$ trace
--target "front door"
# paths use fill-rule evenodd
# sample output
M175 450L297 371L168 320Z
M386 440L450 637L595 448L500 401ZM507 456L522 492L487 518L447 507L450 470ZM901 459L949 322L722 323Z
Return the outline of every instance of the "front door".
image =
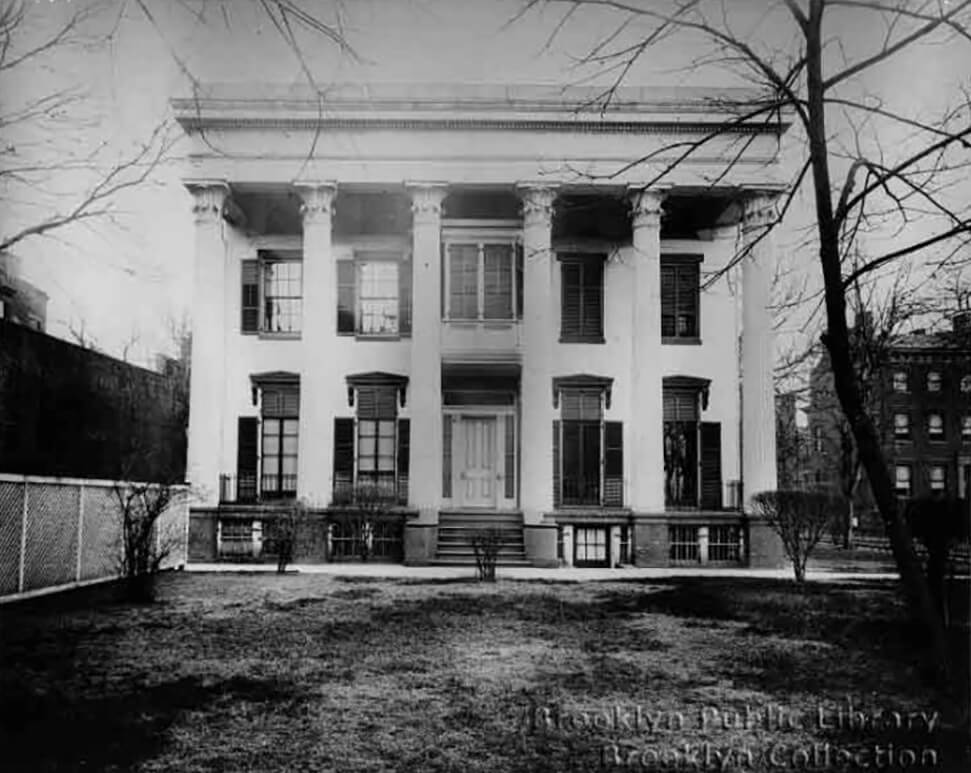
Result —
M485 507L492 508L496 506L497 484L497 423L495 417L462 417L460 423L458 464L461 505L469 507Z

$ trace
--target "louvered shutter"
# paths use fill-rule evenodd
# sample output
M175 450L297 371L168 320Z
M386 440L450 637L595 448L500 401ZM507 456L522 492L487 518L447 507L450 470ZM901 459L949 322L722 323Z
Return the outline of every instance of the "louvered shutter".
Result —
M410 464L410 419L404 418L398 420L397 433L397 476L396 487L398 504L407 506L408 500L409 472Z
M604 423L604 483L603 502L604 506L623 506L623 422L609 421Z
M412 333L412 263L403 261L398 264L399 280L399 334L404 337L410 337Z
M516 457L515 434L515 417L508 414L505 418L504 449L504 498L511 499L515 497L515 461Z
M582 279L581 292L582 314L581 335L587 338L603 338L603 310L602 306L603 288L603 264L600 260L591 259L582 264Z
M699 267L697 263L685 263L677 267L677 291L676 296L678 321L677 328L677 336L694 337L699 335L697 324L698 313Z
M676 274L674 265L662 265L660 270L661 284L661 337L674 337L676 333Z
M523 316L524 288L524 263L523 248L522 244L517 243L515 247L516 252L515 257L515 284L516 300L517 318L522 320Z
M237 444L237 482L236 501L243 502L256 500L257 490L258 456L258 432L259 422L256 417L238 417Z
M552 432L553 448L553 472L552 476L553 494L553 501L554 507L560 507L562 502L561 481L561 465L560 442L560 424L559 420L554 420Z
M579 263L564 262L561 266L562 297L561 310L561 338L575 338L581 335L581 267Z
M333 487L333 497L335 502L346 502L350 500L353 491L354 469L354 440L355 422L353 418L334 418Z
M686 391L670 391L663 394L663 421L696 421L698 417L697 393Z
M242 260L241 265L241 333L254 333L259 331L259 260Z
M385 387L362 387L357 390L357 415L359 419L394 419L397 415L397 389Z
M442 497L447 498L452 498L452 415L445 415L443 418L443 454L442 477Z
M720 422L701 422L701 506L706 509L713 509L717 510L722 508L722 484Z
M337 316L337 334L353 335L356 331L355 316L356 295L355 282L355 265L353 260L338 260L337 265L338 299Z

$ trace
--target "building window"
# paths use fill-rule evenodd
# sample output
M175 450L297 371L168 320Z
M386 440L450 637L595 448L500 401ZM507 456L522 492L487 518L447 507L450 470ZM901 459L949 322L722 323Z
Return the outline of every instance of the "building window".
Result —
M561 257L561 325L560 342L590 343L604 343L603 305L604 255L588 255L582 256L568 255Z
M661 257L661 331L662 339L681 340L697 340L700 336L699 309L700 263L696 256L678 257Z
M895 371L893 374L893 391L897 393L905 393L909 392L908 376L905 371Z
M354 258L337 260L338 305L337 310L337 334L355 335L364 338L394 338L411 335L411 264L403 259L399 252L356 252Z
M971 393L971 374L962 376L960 383L960 391L963 393Z
M399 263L390 261L363 261L357 263L358 309L359 326L357 332L363 335L397 335L399 330Z
M906 413L894 413L894 436L897 438L906 438L910 436L910 416Z
M927 373L927 392L940 392L942 383L941 374L938 372L932 371Z
M266 498L292 497L296 495L297 481L299 406L299 390L294 387L265 387L262 392L261 479L261 495Z
M971 439L971 414L965 414L962 418L962 431L961 429L962 438L967 439Z
M511 321L522 317L522 250L512 241L484 241L462 242L447 240L445 250L444 312L446 321Z
M911 494L911 467L908 465L895 465L895 491L898 497L909 497Z
M932 413L927 416L927 433L929 438L937 440L940 440L944 438L944 426L943 415L936 413Z
M663 398L663 442L665 485L665 505L671 507L697 507L697 482L699 394L695 391L664 391Z
M944 491L946 488L946 468L941 465L932 465L929 469L929 477L930 489L933 491Z
M295 251L260 250L256 260L243 260L241 267L242 292L241 297L241 331L245 333L299 334L302 326L302 267L301 252Z
M554 395L560 408L561 419L553 422L554 468L554 505L559 506L597 506L610 507L623 505L623 422L604 421L604 407L609 407L610 393L609 380L591 376L575 376L554 379Z

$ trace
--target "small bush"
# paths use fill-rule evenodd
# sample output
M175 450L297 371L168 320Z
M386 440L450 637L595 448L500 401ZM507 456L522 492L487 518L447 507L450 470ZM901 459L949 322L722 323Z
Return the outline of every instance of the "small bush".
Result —
M473 536L472 540L477 570L477 577L479 581L490 582L496 582L496 567L502 536L501 529L491 528L479 531Z
M805 568L809 556L834 521L843 519L846 505L844 500L825 493L798 491L768 491L756 494L753 498L753 507L780 536L786 554L792 564L796 581L801 584L805 579Z

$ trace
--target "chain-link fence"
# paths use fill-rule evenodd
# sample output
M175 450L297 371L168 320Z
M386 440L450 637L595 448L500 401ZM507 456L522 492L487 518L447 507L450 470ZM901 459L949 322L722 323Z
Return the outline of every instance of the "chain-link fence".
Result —
M122 540L123 511L117 492L127 484L96 480L48 478L0 474L0 598L8 598L52 588L67 588L80 583L117 576L121 571L123 551ZM177 487L171 503L157 522L155 531L156 547L166 554L161 566L167 568L185 564L187 559L188 500L183 487Z

